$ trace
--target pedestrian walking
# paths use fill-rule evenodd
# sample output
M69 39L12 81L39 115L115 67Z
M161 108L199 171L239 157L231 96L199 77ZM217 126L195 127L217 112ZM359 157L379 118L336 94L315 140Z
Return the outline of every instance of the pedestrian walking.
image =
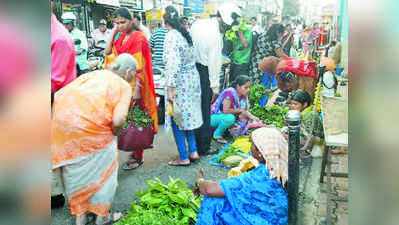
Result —
M203 121L203 125L195 131L198 154L206 154L209 152L211 140L210 115L211 102L213 95L218 93L219 89L219 76L222 64L222 48L223 44L222 37L224 33L234 25L238 25L240 21L236 20L240 17L240 11L238 7L231 3L223 3L217 11L217 16L209 19L200 19L193 23L191 30L194 48L194 53L197 61L196 64L197 69L200 75L201 89L201 108Z
M177 10L172 6L167 6L164 18L165 24L169 31L165 38L164 53L164 61L166 68L165 72L167 91L167 101L166 105L171 107L173 104L173 116L166 115L165 122L168 128L171 124L175 140L180 157L168 163L172 166L188 166L191 162L199 159L196 143L194 131L202 125L201 100L201 90L200 77L195 65L195 60L194 55L192 38L188 31L180 21ZM186 140L189 147L189 155L187 154L186 145Z
M265 75L259 68L259 62L268 56L287 57L287 55L283 52L282 47L281 38L283 35L285 30L283 25L279 24L273 24L266 33L260 35L257 41L257 46L255 46L255 51L252 57L250 71L250 76L254 81L256 83L265 83L263 77L265 76L268 83L273 83L274 77L269 74Z
M106 70L94 71L81 76L57 92L55 98L51 128L51 157L53 170L60 167L66 194L70 203L71 214L76 216L76 225L83 225L87 224L87 212L97 214L96 224L105 224L111 221L109 211L116 191L117 183L118 159L117 143L115 137L121 130L126 119L132 96L132 90L129 84L134 78L137 63L130 54L122 54L115 61L112 67L113 72Z
M54 99L54 95L57 91L76 79L76 69L75 56L74 43L65 27L57 20L56 16L52 12L51 17L51 106L53 105ZM59 170L52 170L52 179L51 208L58 208L63 206L65 202L65 199L63 195L63 187L62 183L61 174Z
M241 26L240 24L232 28L235 30L235 36L232 40L228 40L231 42L232 46L231 60L229 78L229 84L232 84L239 75L249 75L249 64L251 57L252 43L252 33L250 29L245 26Z
M140 94L135 104L140 105L149 112L151 119L154 120L153 127L154 132L158 132L158 120L156 100L156 96L154 86L150 47L148 41L144 35L139 29L133 21L133 18L128 9L123 7L118 9L114 12L116 28L113 35L113 40L109 42L106 52L107 55L113 54L118 55L125 53L132 55L138 63L137 72L134 80L130 83L134 92L138 88ZM135 151L123 168L126 170L136 169L143 164L143 150L141 151Z
M286 27L285 33L284 34L282 38L282 45L283 51L287 56L291 56L290 55L291 48L294 42L294 34L292 28L290 24L289 23Z
M165 86L162 86L164 77L163 70L165 70L165 66L163 62L164 46L165 37L168 32L168 30L164 25L156 30L152 33L149 41L152 55L153 73L155 81L156 76L159 76L160 78L158 82L159 87L156 86L157 89L162 90ZM164 95L161 90L158 94L159 99L158 106L158 118L159 124L164 124L165 114L165 100ZM157 83L154 84L157 85Z
M75 45L76 61L77 71L77 75L79 76L88 72L89 72L89 64L87 59L88 47L87 39L85 34L75 26L76 21L77 19L73 12L67 12L62 15L62 21L64 25L69 32Z
M92 37L94 41L94 46L98 46L99 42L102 41L107 42L110 38L111 34L112 36L112 31L106 27L107 23L106 20L102 19L99 23L99 27L95 30L92 33Z
M149 29L144 25L142 23L142 19L140 15L136 13L133 16L133 21L136 26L137 27L138 27L140 31L142 31L144 35L147 39L148 40L150 39L151 33Z

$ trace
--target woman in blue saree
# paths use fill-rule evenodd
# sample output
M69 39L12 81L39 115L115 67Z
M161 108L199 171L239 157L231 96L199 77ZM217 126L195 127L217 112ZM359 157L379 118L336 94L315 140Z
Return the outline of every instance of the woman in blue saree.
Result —
M288 206L288 201L287 194L284 188L288 174L288 147L287 142L278 130L274 128L259 128L252 133L251 138L252 145L251 149L252 157L259 161L258 167L250 171L235 177L217 182L204 180L204 176L201 169L198 173L198 179L197 184L201 193L205 196L202 202L197 219L197 225L278 225L287 224Z

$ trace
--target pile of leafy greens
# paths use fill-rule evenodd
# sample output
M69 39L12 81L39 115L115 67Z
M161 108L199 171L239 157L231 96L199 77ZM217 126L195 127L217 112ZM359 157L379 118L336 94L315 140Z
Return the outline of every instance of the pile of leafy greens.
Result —
M170 177L169 184L165 185L160 179L156 178L153 180L146 181L147 185L149 189L144 191L139 192L140 201L139 204L132 202L132 209L127 216L121 219L116 225L162 225L166 224L171 225L184 225L195 224L202 197L195 197L191 189L186 188L187 185L179 179L174 180L174 179Z
M274 90L267 90L265 85L260 84L256 84L251 87L248 99L251 106L255 106L259 105L259 103L264 95L267 95L269 99Z
M252 114L257 117L261 120L267 125L274 125L277 127L282 128L284 125L285 116L289 109L288 107L283 107L275 105L271 106L260 106L258 105L249 110L251 114Z
M231 146L229 146L225 151L223 154L218 157L218 161L221 162L225 159L231 156L236 155L240 156L244 158L247 158L248 156L242 149Z
M132 118L134 127L140 127L147 128L147 127L152 125L154 121L150 118L148 111L144 110L141 109L140 106L134 106L134 107L130 109L128 113L127 118L123 126L123 129L125 129L130 125Z

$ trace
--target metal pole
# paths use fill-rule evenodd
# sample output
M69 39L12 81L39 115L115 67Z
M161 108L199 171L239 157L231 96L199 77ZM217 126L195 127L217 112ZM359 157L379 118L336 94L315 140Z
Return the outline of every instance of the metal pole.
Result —
M300 112L296 110L290 110L286 116L286 120L288 124L289 132L289 144L288 167L288 177L287 186L289 202L289 206L288 225L299 225L298 209L299 177L299 166L300 132L300 126L302 117Z

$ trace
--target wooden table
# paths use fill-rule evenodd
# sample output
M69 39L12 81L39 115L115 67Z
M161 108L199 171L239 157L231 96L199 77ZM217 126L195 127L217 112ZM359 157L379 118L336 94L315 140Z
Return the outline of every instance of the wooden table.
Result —
M321 103L325 141L326 148L323 154L322 170L320 176L320 182L324 183L324 177L326 174L327 180L327 186L328 190L327 197L327 225L332 225L332 203L338 201L347 201L346 197L344 198L332 195L332 177L348 178L348 173L331 172L331 166L332 162L331 157L333 147L348 147L348 129L347 125L348 121L348 85L345 86L339 86L337 90L342 96L338 98L329 98L321 96ZM327 166L327 172L325 171Z

